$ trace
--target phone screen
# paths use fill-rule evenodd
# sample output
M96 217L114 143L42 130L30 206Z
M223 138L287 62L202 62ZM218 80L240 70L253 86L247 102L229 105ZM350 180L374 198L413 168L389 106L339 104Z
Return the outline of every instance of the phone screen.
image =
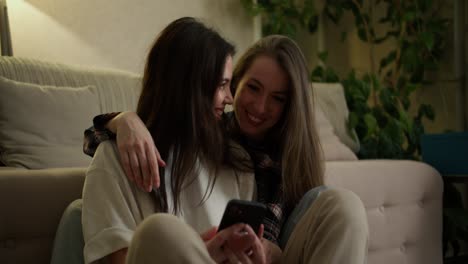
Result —
M257 202L232 199L227 205L217 232L234 224L241 223L249 224L255 232L258 232L261 224L266 213L266 207L262 204Z

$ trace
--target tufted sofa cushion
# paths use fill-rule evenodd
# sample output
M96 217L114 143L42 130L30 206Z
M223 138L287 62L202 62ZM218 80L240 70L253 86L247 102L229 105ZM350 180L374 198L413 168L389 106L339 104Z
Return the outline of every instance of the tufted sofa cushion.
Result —
M442 264L442 200L443 184L441 176L435 169L424 163L412 161L386 160L363 160L351 162L343 161L326 163L326 184L346 188L353 191L361 198L367 211L370 236L368 263L373 264L415 263L434 264Z

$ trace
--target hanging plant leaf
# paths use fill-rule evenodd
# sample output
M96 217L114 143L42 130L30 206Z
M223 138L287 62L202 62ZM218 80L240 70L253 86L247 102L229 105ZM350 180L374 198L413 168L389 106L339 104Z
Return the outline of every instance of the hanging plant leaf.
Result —
M395 50L393 50L385 57L380 61L379 73L381 73L383 69L395 61L397 55L397 51Z
M433 49L434 45L434 36L432 32L428 31L425 31L421 33L421 38L426 47L429 51Z
M324 63L326 63L328 59L328 51L322 51L324 52L319 52L318 54L318 58Z

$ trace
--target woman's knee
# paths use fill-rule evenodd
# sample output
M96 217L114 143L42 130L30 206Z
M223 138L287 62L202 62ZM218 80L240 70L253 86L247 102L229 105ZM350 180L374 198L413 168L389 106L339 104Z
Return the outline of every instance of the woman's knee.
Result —
M303 203L307 203L310 206L312 202L316 200L321 193L325 191L330 189L328 186L322 185L311 189L303 195L303 196L299 204Z
M62 216L55 236L51 259L51 264L60 263L84 263L83 250L84 244L81 220L82 210L82 200L78 199L69 204Z
M77 199L70 203L65 210L62 215L62 217L59 224L59 229L65 229L66 232L70 232L72 230L81 230L82 203L82 199Z
M365 214L365 209L363 204L360 198L353 192L349 190L340 188L330 188L322 193L325 199L330 199L331 203L340 209L339 213L344 213L346 214L356 212L360 214Z
M151 262L166 263L213 263L204 243L199 234L187 224L182 221L175 216L164 213L157 213L145 219L137 228L130 245L127 257L127 263L147 263Z
M188 225L173 215L165 213L157 213L147 218L138 226L131 243L129 250L129 258L133 260L142 259L149 259L158 260L162 263L189 263L188 261L192 256L193 252L199 252L200 245L204 245L199 235ZM138 263L138 261L129 261L129 263Z
M67 215L71 217L72 219L77 220L79 219L79 222L81 222L82 208L82 199L79 199L75 200L68 205L64 213L64 215Z
M317 200L321 200L324 204L323 208L328 220L344 223L343 227L357 229L366 233L368 232L367 219L367 215L363 204L360 198L352 191L340 188L330 188L320 194Z
M174 237L178 232L174 233L173 230L178 230L185 229L186 225L179 219L175 216L170 214L162 213L158 213L152 215L148 217L138 226L133 239L148 240L152 240L156 237L161 241L166 241L169 239L178 239Z
M322 234L323 235L333 232L339 236L343 235L351 238L355 241L366 241L368 237L367 215L362 202L358 196L352 192L344 189L324 187L318 192L317 190L309 192L304 196L302 200L292 213L283 228L280 241L281 246L284 248L293 234L293 232L304 234L310 231L309 238Z

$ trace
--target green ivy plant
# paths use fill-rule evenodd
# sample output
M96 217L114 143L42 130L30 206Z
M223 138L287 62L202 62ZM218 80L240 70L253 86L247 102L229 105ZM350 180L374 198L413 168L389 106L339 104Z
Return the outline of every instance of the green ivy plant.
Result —
M433 120L435 116L432 106L425 104L419 105L416 115L411 115L409 111L411 106L411 95L418 89L422 89L430 83L426 77L428 73L436 71L446 43L446 33L450 22L446 19L442 18L440 12L443 1L427 0L378 0L362 1L354 0L352 1L328 1L324 11L331 20L338 23L344 13L348 12L353 15L358 36L360 40L369 44L369 56L371 64L371 71L361 76L357 76L353 70L342 80L348 104L351 110L349 127L356 130L362 144L362 148L359 153L360 158L374 158L417 159L420 155L420 136L424 133L423 118ZM393 41L395 47L381 59L378 66L374 65L375 58L374 47L386 41ZM383 17L376 17L375 12L377 5L386 11ZM320 78L320 74L312 74L312 78ZM386 28L377 33L377 28Z
M431 83L427 77L437 71L446 45L447 34L450 20L441 17L441 7L447 3L443 0L307 0L300 1L292 0L240 0L250 15L262 17L262 35L281 34L295 38L299 29L306 30L312 34L317 31L319 16L334 22L339 30L340 21L346 13L353 18L357 35L361 41L368 44L369 48L368 58L371 65L369 72L358 74L353 68L347 75L339 76L334 69L326 64L328 53L324 52L318 54L323 66L318 66L310 73L311 82L341 82L344 88L346 100L350 111L348 128L356 130L361 146L358 156L362 159L420 159L420 137L424 132L423 119L434 120L435 114L432 106L425 104L414 106L417 114L411 114L411 96L419 89L424 89ZM457 255L460 240L468 241L467 212L460 207L461 196L450 184L446 193L451 195L444 206L453 208L444 211L444 253L449 243ZM393 48L378 61L374 50L376 46L389 41L393 44ZM384 13L382 17L377 17L377 8ZM343 41L350 32L342 32ZM316 7L320 1L323 6L319 11Z
M409 96L414 90L408 91L408 89L416 89L416 84L410 83L402 88L404 94L381 82L376 74L370 73L366 73L361 76L357 76L355 70L351 70L349 74L343 78L339 78L337 74L331 69L325 66L317 66L311 74L311 80L317 82L341 82L344 88L346 100L350 111L348 127L355 130L360 141L361 145L358 155L361 159L377 159L381 158L392 159L417 159L419 152L419 141L420 137L424 132L424 127L422 121L425 117L433 120L435 116L432 106L425 104L420 105L418 113L414 116L410 116L409 109L410 105ZM319 57L326 57L327 53L322 53Z

